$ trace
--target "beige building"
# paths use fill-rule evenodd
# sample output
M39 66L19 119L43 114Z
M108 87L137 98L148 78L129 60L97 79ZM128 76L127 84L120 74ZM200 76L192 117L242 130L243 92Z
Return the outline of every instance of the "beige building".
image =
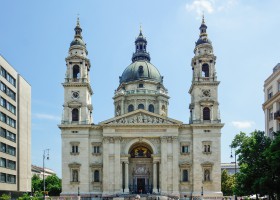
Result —
M163 83L163 77L158 70L150 61L150 55L147 50L147 41L141 30L135 41L135 52L132 57L132 61L119 78L119 84L116 88L114 96L115 116L97 124L92 124L92 116L93 106L91 102L92 91L89 74L91 63L87 57L88 53L81 34L82 30L78 21L76 26L74 40L70 43L69 53L66 59L66 76L63 84L64 92L63 117L60 125L62 141L62 191L61 196L75 196L79 192L82 197L118 196L119 197L130 194L152 194L167 196L190 197L201 196L202 190L204 197L214 198L222 196L221 187L221 129L223 125L220 119L218 97L218 83L215 66L216 60L211 42L208 38L206 31L207 27L203 19L200 29L200 35L194 50L194 56L191 62L191 66L193 70L193 75L189 91L192 100L189 105L190 113L190 124L185 124L180 121L168 117L169 103L168 91Z
M0 193L11 193L13 195L17 193L30 191L31 185L31 87L17 71L0 55L0 104L1 102L0 111L0 184Z
M268 136L272 138L273 138L273 132L279 131L280 129L280 124L279 126L280 118L280 63L278 63L273 69L273 73L265 80L264 85L264 92L265 96L264 101L263 108L265 115L265 131L267 135Z
M31 172L32 176L35 175L36 175L41 179L43 179L43 176L45 176L45 178L52 175L56 175L56 173L52 170L48 168L45 168L34 165L32 165L31 168Z

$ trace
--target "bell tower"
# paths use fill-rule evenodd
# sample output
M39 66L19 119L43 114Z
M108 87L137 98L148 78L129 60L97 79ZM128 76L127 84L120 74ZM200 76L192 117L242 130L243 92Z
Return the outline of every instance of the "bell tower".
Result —
M63 107L64 107L62 119L62 124L91 124L92 120L91 116L93 108L91 102L91 96L93 92L90 85L90 78L89 74L90 68L90 61L87 57L88 53L84 42L82 36L82 29L80 26L79 17L75 28L75 33L73 41L70 44L68 55L65 60L66 62L66 69L65 80L63 84L64 90L64 102Z
M192 59L191 65L193 70L192 83L189 92L191 95L191 102L189 106L190 112L190 124L209 123L220 123L219 105L218 100L218 86L220 82L217 81L216 68L215 70L216 57L213 52L212 44L207 35L207 27L204 20L204 15L202 21L200 28L200 36L196 43L194 51L195 56Z

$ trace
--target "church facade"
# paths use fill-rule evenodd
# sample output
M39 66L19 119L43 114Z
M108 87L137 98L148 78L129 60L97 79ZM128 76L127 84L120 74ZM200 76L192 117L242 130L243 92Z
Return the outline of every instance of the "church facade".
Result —
M63 85L64 89L63 117L60 125L62 142L62 191L61 196L74 196L79 193L82 197L97 197L120 196L124 194L155 194L168 196L187 197L201 196L214 198L222 196L221 187L221 130L223 126L219 115L218 88L219 83L217 79L215 66L216 58L213 52L212 44L207 35L207 27L203 19L200 28L200 35L194 50L194 56L191 62L193 73L189 91L192 100L189 105L190 113L190 120L189 125L168 117L169 98L167 90L163 83L163 77L158 70L150 61L150 56L147 50L147 41L141 30L135 41L135 52L132 57L132 63L123 71L113 98L115 109L115 117L96 124L92 123L92 117L93 106L91 102L92 91L89 73L91 65L90 61L87 57L88 53L82 37L82 29L78 20L75 29L74 40L70 43L69 53L66 59L66 73Z

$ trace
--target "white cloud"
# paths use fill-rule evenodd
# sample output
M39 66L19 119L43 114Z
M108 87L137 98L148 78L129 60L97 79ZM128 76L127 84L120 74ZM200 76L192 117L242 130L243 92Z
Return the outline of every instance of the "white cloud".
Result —
M204 12L212 13L214 11L214 7L213 7L214 2L210 0L195 0L190 4L186 4L186 7L187 11L191 12L193 11L197 13L198 15L202 15L203 11Z
M53 120L60 120L61 118L57 116L47 114L37 113L32 115L34 116L32 117L34 117L38 119Z
M189 12L194 12L198 15L200 16L205 12L209 14L211 14L215 12L219 12L227 10L233 7L237 4L237 0L194 0L190 3L187 3L186 6L186 10Z
M253 125L255 125L255 122L251 121L232 121L231 124L235 127L239 129L245 129L252 128Z

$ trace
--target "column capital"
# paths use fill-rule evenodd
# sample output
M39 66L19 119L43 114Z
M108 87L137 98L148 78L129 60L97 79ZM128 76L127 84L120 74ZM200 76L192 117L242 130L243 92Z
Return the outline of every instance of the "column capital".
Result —
M165 136L161 137L160 138L161 143L166 143L167 141L167 137Z

